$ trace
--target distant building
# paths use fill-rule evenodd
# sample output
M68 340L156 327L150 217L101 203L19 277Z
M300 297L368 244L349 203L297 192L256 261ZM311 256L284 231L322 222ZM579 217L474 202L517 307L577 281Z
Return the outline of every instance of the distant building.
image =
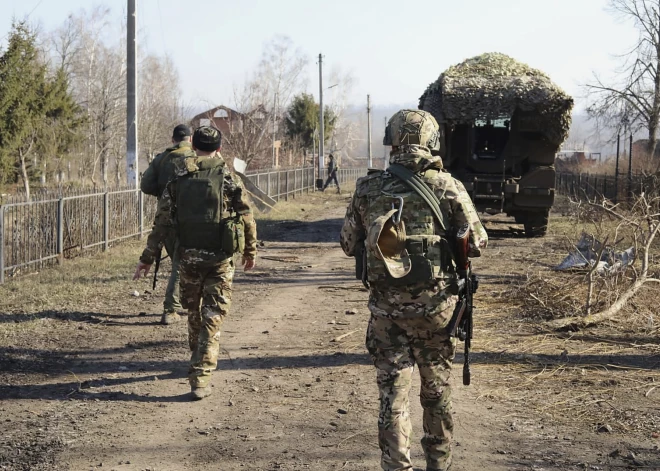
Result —
M223 153L228 156L246 159L249 155L250 168L267 168L279 166L279 154L281 145L279 140L273 140L273 131L272 116L263 105L259 105L249 112L242 113L224 105L220 105L201 113L192 118L191 125L196 128L200 126L211 125L220 130L223 135Z
M558 171L568 171L577 168L585 169L583 168L594 166L600 163L601 159L601 153L593 153L582 150L569 150L567 149L559 151L556 155L555 166Z
M206 126L211 125L219 129L224 134L228 134L234 132L241 132L243 127L243 114L228 107L221 105L201 113L192 118L191 123L193 127Z

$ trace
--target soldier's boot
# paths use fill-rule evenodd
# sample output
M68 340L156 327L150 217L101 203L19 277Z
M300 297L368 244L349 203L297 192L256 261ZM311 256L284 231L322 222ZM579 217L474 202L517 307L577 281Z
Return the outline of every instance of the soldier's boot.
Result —
M341 194L341 191L339 187L337 187L337 194Z
M170 325L178 322L181 320L181 316L175 311L164 311L160 322L164 325Z
M211 395L212 393L211 387L212 386L208 385L204 387L200 387L192 386L191 389L191 395L193 400L200 400Z

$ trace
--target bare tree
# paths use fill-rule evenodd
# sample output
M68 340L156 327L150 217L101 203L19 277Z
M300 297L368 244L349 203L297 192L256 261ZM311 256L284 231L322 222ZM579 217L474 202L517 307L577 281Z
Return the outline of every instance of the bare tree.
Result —
M589 115L597 120L599 126L614 129L616 134L621 131L622 126L628 126L632 132L643 127L648 133L648 139L646 143L646 152L650 157L655 155L658 128L660 124L660 0L610 0L610 7L618 15L633 22L640 35L632 49L622 56L623 61L617 73L617 78L611 83L607 83L596 76L594 82L586 86L591 103L588 108ZM656 171L660 171L660 161L656 166Z
M248 78L242 86L235 87L233 105L240 117L240 122L230 128L230 131L225 133L225 151L229 157L237 157L246 161L248 165L268 166L271 161L273 140L283 137L279 132L286 108L294 95L304 89L307 67L309 62L301 50L295 49L292 40L286 36L277 35L264 46L261 60L257 68Z
M631 203L630 207L615 205L607 200L589 202L588 207L601 215L598 219L600 226L607 219L618 222L611 234L614 241L624 241L622 233L628 230L634 248L635 260L620 273L614 272L615 281L608 283L607 279L603 279L608 294L614 295L615 299L596 312L592 312L594 307L595 272L610 237L606 237L603 243L598 247L592 247L597 256L591 269L586 276L587 286L587 297L585 305L585 315L559 319L549 322L553 327L559 329L578 329L594 325L613 318L631 301L640 290L649 283L660 283L660 269L654 256L654 252L657 248L656 238L660 230L660 188L658 180L651 176L646 188L648 192L640 194ZM639 260L639 265L633 263ZM604 233L603 228L599 232Z
M149 163L154 159L155 155L169 144L172 129L180 118L179 98L180 94L179 77L172 60L168 57L163 58L149 55L140 62L139 101L139 147Z

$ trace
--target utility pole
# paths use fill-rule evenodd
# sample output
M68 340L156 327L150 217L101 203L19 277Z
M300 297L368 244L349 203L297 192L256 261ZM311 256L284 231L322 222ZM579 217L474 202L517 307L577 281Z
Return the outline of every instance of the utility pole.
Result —
M318 174L317 187L321 189L322 183L322 174L324 166L324 120L323 97L322 65L322 60L323 56L320 52L318 57L319 71L319 103L320 107L319 114L319 146L318 169Z
M368 93L367 98L367 120L368 134L367 138L368 150L368 168L372 168L372 159L371 136L371 111L370 100L370 96Z
M137 95L137 73L136 60L137 52L136 29L136 0L127 0L128 4L127 13L127 123L126 146L126 161L127 183L129 187L138 188L138 138Z

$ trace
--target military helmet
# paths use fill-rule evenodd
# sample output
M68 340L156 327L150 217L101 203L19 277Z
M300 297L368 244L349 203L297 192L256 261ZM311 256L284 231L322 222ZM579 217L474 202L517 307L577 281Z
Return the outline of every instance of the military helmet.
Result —
M399 111L391 117L386 127L383 141L383 145L390 146L415 145L420 145L435 151L440 150L440 132L438 124L435 118L429 113L425 111L410 109L404 109Z

